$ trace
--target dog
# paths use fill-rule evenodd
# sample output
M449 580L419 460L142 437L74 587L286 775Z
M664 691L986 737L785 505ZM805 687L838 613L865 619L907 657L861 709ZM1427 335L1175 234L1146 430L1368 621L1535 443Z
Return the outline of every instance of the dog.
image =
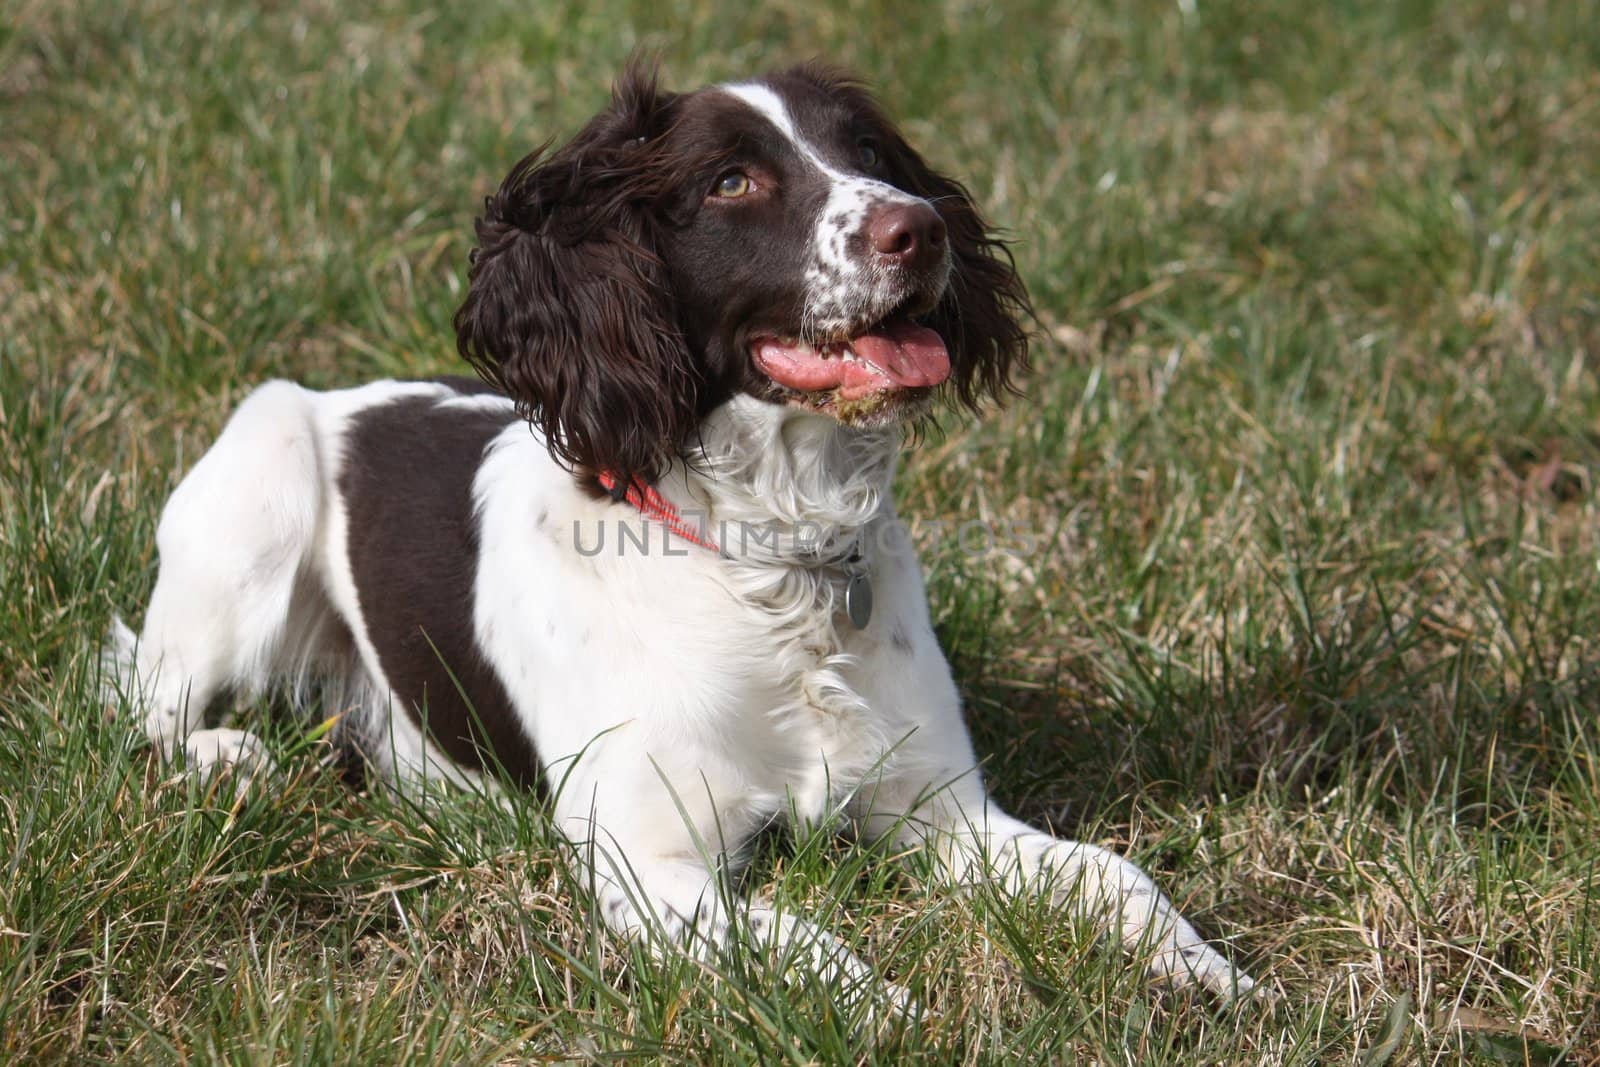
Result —
M951 885L1043 894L1093 921L1169 981L1238 997L1255 984L1202 939L1139 868L1103 847L1054 838L1003 812L988 795L930 619L918 559L897 526L891 483L904 434L943 394L970 408L1009 391L1027 356L1028 298L1008 252L961 184L930 169L857 80L814 64L680 94L664 90L647 64L631 64L607 105L566 145L519 161L478 218L467 293L454 322L459 351L479 377L374 384L321 393L279 380L256 388L169 499L158 526L159 572L140 635L114 621L107 674L159 750L196 768L258 772L271 762L252 733L203 726L214 697L287 686L299 702L339 712L337 734L389 781L543 790L602 920L616 933L701 951L747 936L805 963L813 975L871 984L874 971L813 922L718 890L753 835L784 817L810 824L838 816L862 837L927 850Z

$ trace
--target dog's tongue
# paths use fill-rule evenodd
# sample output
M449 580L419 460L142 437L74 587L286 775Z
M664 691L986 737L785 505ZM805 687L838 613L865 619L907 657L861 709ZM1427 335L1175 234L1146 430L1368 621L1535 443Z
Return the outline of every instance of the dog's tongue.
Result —
M932 386L941 383L950 375L951 367L948 353L942 338L932 329L901 320L853 338L849 346L860 359L866 361L896 384L903 386Z
M762 339L754 354L763 371L780 384L808 393L837 387L844 398L853 400L890 387L931 387L944 381L950 374L950 359L944 342L935 331L904 320L887 323L851 339L848 344L860 362L827 355L805 344L788 345L775 339Z

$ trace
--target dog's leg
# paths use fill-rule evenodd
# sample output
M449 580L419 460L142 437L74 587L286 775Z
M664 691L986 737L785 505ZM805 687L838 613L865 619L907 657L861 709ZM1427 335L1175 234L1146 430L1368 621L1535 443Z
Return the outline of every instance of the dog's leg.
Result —
M852 809L866 835L929 850L953 884L966 887L985 882L1011 893L1040 893L1089 920L1177 985L1200 984L1226 997L1248 994L1256 984L1205 942L1141 869L1117 854L1094 845L1058 839L1004 813L987 794L962 716L960 697L927 618L923 589L910 555L890 556L879 563L885 609L882 632L899 638L863 645L859 687L879 717L884 736L893 740L878 777L862 786Z
M615 870L620 865L604 861L598 866L612 868L611 876L595 879L595 899L609 928L625 936L647 939L656 936L697 953L719 950L742 922L758 941L770 944L785 962L798 964L826 977L836 974L855 983L878 982L873 972L830 934L810 922L767 907L730 899L712 874L696 862L655 860L627 866L626 875ZM599 869L591 863L584 866L590 873Z
M1005 813L986 796L973 771L970 777L903 805L892 802L895 797L910 798L892 785L882 790L866 822L868 833L892 836L898 843L929 848L953 885L969 888L986 882L1011 894L1044 893L1060 906L1067 907L1116 938L1152 972L1179 986L1198 984L1226 998L1248 996L1256 983L1203 940L1147 875L1132 862L1107 849L1087 843L1058 839Z
M1227 998L1250 995L1256 983L1205 942L1145 873L1132 862L1107 849L1087 843L1059 839L1031 827L997 809L991 802L983 807L974 822L948 827L934 838L935 849L957 883L996 880L1011 892L1047 892L1056 903L1069 906L1119 939L1129 951L1145 961L1150 970L1180 986L1197 983Z
M179 485L164 510L158 532L160 570L142 631L137 637L117 619L105 648L103 677L110 698L126 699L137 709L148 738L168 757L181 748L199 766L249 762L262 750L256 738L242 731L196 731L211 699L225 687L251 694L266 686L282 641L297 577L314 548L321 490L310 394L291 383L277 382L261 386L240 406L217 441Z
M679 950L701 959L714 959L745 932L786 982L823 981L840 1002L867 1006L866 1018L880 1018L871 1006L885 1001L891 1010L903 1010L908 1004L904 991L887 982L834 937L816 924L772 907L735 899L728 884L699 853L695 833L684 830L671 838L654 837L649 845L623 842L590 820L568 822L569 833L581 829L583 839L574 839L574 870L589 890L604 924L615 933L644 942L654 952Z

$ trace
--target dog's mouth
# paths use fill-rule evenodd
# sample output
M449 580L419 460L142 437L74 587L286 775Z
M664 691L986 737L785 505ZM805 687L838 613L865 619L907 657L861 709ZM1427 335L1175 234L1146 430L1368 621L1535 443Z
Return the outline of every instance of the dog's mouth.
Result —
M774 383L805 396L812 406L858 405L911 390L926 391L948 379L952 369L946 344L937 332L902 315L894 315L877 324L852 335L814 342L768 334L755 337L749 345L754 364Z

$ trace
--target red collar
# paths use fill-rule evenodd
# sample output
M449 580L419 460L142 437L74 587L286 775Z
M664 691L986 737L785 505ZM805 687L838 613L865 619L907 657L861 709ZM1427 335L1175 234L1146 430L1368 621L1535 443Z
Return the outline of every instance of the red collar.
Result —
M720 550L703 525L697 528L685 521L676 507L662 496L653 486L637 480L624 488L615 476L608 472L601 472L596 476L600 484L616 501L625 500L648 519L655 519L681 538L720 555Z

